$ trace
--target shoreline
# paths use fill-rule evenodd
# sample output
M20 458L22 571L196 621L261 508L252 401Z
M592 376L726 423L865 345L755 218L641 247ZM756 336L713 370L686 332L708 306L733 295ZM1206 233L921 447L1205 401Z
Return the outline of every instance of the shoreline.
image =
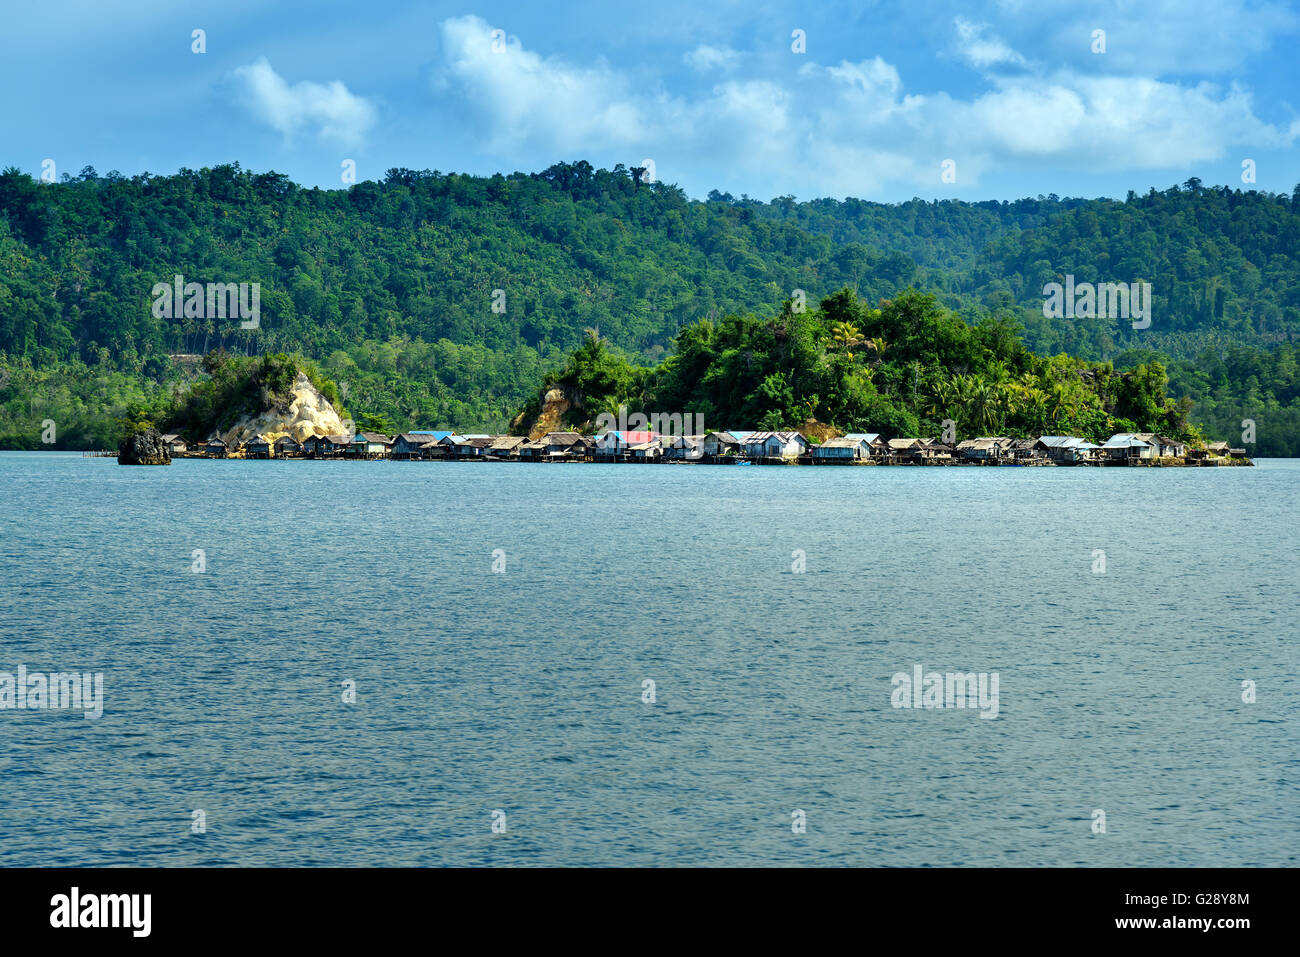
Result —
M1001 461L955 459L949 460L817 460L810 456L749 458L730 456L705 457L691 460L673 459L640 459L624 456L528 458L488 456L416 458L401 458L389 456L316 455L247 456L239 453L223 456L186 453L172 455L173 460L244 461L298 461L407 462L442 463L509 463L567 465L599 464L676 466L707 465L746 467L755 466L962 468L1204 468L1226 468L1255 467L1255 462L1251 457L1197 459L1185 457L1060 462L1049 460ZM82 458L117 458L117 453L110 450L80 451ZM76 450L61 450L68 454L76 454Z

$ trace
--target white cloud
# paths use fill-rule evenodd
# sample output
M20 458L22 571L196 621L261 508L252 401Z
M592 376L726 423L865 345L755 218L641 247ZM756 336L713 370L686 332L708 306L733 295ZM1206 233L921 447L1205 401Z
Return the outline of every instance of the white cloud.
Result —
M811 62L778 78L736 76L703 89L671 95L599 60L583 66L528 51L513 37L494 53L491 25L474 16L443 23L446 64L440 80L443 94L477 120L479 134L492 148L534 160L655 157L660 180L683 182L673 169L689 169L700 181L683 184L696 191L743 182L774 193L787 191L792 173L823 195L867 195L903 184L924 190L939 188L942 161L956 160L960 186L976 186L982 173L1052 163L1063 172L1178 169L1221 158L1234 146L1285 147L1294 143L1300 130L1274 127L1256 117L1248 90L1202 83L1194 86L1137 75L1106 75L1063 68L1046 75L979 25L957 23L965 57L980 67L1018 66L1010 75L990 74L983 91L959 98L944 92L909 93L900 70L880 57L826 66Z
M492 26L473 15L446 20L441 26L446 68L439 82L467 100L489 141L498 150L527 141L541 141L561 150L574 148L570 143L590 148L634 141L646 122L645 105L626 80L601 61L590 67L574 67L554 58L544 58L523 48L517 38L494 39Z
M1081 5L1079 0L1033 0L1031 17L1024 12L1006 21L1006 28L1020 30L1019 47L1034 50L1039 57L1083 65L1091 71L1109 71L1153 77L1186 75L1209 76L1241 72L1283 37L1300 31L1300 15L1291 4L1259 0L1144 0L1140 3L1102 2ZM1108 46L1105 54L1091 53L1092 30L1104 29Z
M1284 132L1255 118L1250 95L1236 86L1224 92L1208 82L1191 87L1139 77L1082 77L1062 73L1059 77L1003 81L998 88L953 113L969 137L988 151L1005 159L1048 158L1091 169L1180 168L1221 157L1230 145L1246 143L1264 148L1289 146L1295 139L1294 131Z
M687 54L683 58L687 65L701 72L716 70L726 71L734 68L740 60L739 52L726 47L719 47L703 44Z
M369 101L350 92L340 80L324 83L301 81L290 85L275 71L263 56L251 64L236 69L232 75L241 88L247 105L258 118L290 140L304 132L345 145L358 145L375 122L376 111Z
M1024 66L1026 62L1024 58L996 36L987 35L988 25L974 23L962 17L957 17L954 22L958 37L962 56L975 67L981 69L1004 64Z

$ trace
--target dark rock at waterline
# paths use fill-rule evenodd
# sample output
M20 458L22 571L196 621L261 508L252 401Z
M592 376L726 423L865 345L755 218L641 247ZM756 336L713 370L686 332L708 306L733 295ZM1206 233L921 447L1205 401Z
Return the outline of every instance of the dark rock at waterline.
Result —
M119 449L117 460L120 465L171 465L170 449L159 430L151 428L133 434L124 440Z

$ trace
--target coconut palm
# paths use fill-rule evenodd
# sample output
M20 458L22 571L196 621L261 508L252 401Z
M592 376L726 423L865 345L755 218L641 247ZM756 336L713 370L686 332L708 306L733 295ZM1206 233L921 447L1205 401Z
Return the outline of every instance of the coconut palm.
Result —
M835 322L832 327L832 337L835 343L845 350L851 352L854 347L862 345L864 341L861 336L861 332L856 326L849 322Z
M883 361L883 356L887 346L886 342L883 338L877 337L866 340L866 344L872 349L875 356L875 364L878 365Z

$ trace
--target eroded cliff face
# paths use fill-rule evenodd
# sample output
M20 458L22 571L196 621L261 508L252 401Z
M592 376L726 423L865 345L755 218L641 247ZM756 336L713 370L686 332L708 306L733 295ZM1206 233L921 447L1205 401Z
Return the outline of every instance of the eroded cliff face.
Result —
M332 405L311 383L305 374L299 372L292 388L292 398L287 409L273 409L242 420L219 437L231 447L262 435L272 442L287 435L300 442L315 436L344 434L351 435L356 431L351 422L342 420Z
M571 404L560 389L554 387L546 393L540 414L528 434L529 440L538 440L550 432L563 430L562 420L563 414L571 408Z

